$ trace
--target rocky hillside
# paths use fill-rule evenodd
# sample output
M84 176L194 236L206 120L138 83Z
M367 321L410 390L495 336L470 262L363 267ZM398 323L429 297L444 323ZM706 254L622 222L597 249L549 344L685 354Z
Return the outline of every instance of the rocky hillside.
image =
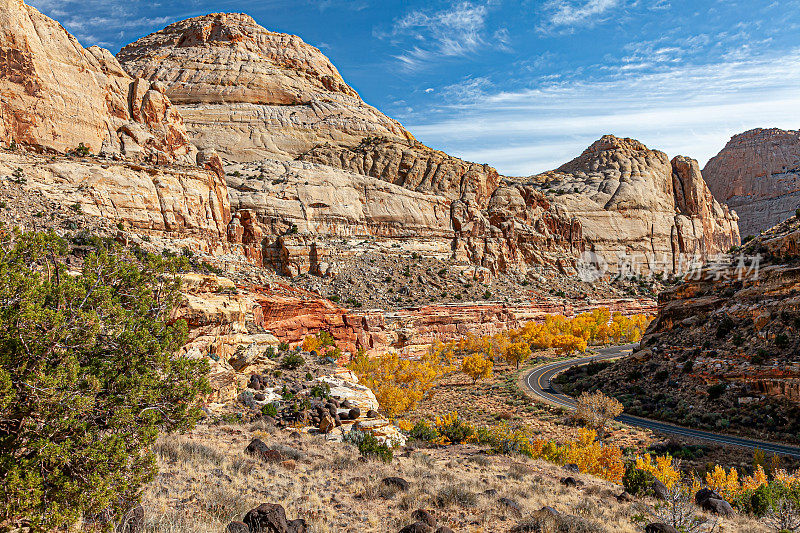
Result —
M703 170L703 175L716 198L734 208L740 217L740 229L742 236L756 235L790 218L800 206L800 131L794 130L789 131L773 128L751 130L734 136L717 156L711 159Z
M740 242L736 215L715 200L705 183L695 160L679 156L671 160L662 152L649 149L639 141L607 135L594 143L578 157L556 169L533 177L538 190L546 193L551 201L563 206L581 222L587 247L614 266L619 256L628 255L644 265L655 265L651 270L672 272L679 269L680 256L705 258L726 251Z
M90 151L169 163L195 164L197 149L189 141L181 118L164 93L164 86L129 77L110 52L98 47L84 48L61 25L18 0L0 2L0 54L3 59L3 67L0 71L0 141L7 145L13 143L65 152L83 145Z
M800 431L800 363L798 359L800 338L800 219L793 217L749 242L741 251L746 259L740 262L739 258L706 268L659 295L659 314L641 342L641 349L626 360L602 370L594 366L587 378L585 369L577 373L584 379L569 389L598 387L617 396L632 414L641 414L690 426L741 432L762 438L797 442ZM566 376L565 382L573 383L576 376Z
M233 161L251 161L269 158L283 160L292 159L321 143L358 144L364 137L379 135L405 140L413 138L401 125L363 102L355 91L346 84L337 70L321 52L295 36L267 31L246 14L211 14L174 23L123 48L117 57L128 72L146 79L165 83L167 95L177 104L195 143L202 148L213 148Z

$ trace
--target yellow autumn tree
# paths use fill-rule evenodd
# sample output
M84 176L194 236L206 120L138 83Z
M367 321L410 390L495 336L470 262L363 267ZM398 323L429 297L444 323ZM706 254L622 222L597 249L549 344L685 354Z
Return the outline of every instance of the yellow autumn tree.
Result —
M480 353L475 353L466 357L465 357L462 363L462 371L472 379L474 384L480 379L484 379L490 377L492 374L493 365L492 361L486 358Z
M504 359L510 364L514 364L518 369L520 364L530 358L532 353L530 345L526 342L520 341L508 345L504 354Z
M436 380L445 373L451 371L452 367L444 363L440 358L440 354L428 353L419 360L412 360L402 357L394 352L371 358L362 352L354 357L348 366L356 375L361 383L373 391L382 409L390 416L396 416L412 410L416 405L433 386Z
M567 335L558 335L553 338L551 345L554 348L560 353L564 355L569 355L575 352L585 352L587 348L587 343L585 339L569 334Z

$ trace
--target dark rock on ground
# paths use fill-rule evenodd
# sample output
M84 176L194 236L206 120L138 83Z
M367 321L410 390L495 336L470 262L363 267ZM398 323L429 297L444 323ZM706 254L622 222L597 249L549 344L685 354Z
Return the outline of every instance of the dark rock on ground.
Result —
M498 501L499 504L511 510L516 512L520 512L520 508L518 503L512 499L505 497L501 497Z
M398 488L399 490L404 491L408 490L409 486L409 482L399 477L387 477L382 479L382 483L387 486L394 487Z
M415 523L408 525L401 529L399 533L432 533L434 528L422 522L415 522Z
M424 523L432 527L436 527L437 523L436 519L431 512L423 509L418 509L411 514L411 518L419 522Z
M668 497L668 489L665 484L660 481L656 479L652 482L651 486L651 490L655 498L659 500L666 500Z
M695 502L697 505L701 505L707 500L711 498L718 499L722 500L723 499L719 494L712 490L708 488L701 488L695 495Z
M723 516L730 516L734 513L732 506L726 500L715 498L708 498L701 503L701 508L712 513Z
M660 523L652 523L647 525L645 529L645 533L679 533L679 531L673 527L666 524Z
M279 462L285 459L279 451L272 449L259 439L255 438L250 443L245 450L246 453L267 462Z

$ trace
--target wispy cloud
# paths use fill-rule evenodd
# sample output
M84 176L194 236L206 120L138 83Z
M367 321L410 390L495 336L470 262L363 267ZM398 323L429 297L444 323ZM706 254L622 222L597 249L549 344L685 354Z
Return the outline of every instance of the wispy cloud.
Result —
M621 0L581 0L577 2L573 0L550 0L542 6L545 14L545 21L538 27L542 31L548 31L556 29L565 29L570 30L580 26L590 26L606 20L608 13L621 5Z
M516 91L491 91L477 83L477 89L483 91L478 99L466 94L435 120L405 120L407 126L420 140L436 139L437 147L474 161L492 163L511 175L527 175L553 168L577 155L594 140L607 133L638 138L653 148L664 150L671 155L681 154L697 158L702 163L718 152L731 135L754 127L765 126L796 128L800 121L800 96L795 89L800 83L800 48L781 55L763 56L699 65L668 64L656 72L635 72L620 70L601 79L563 77L541 82L534 88ZM448 100L458 95L450 91Z
M395 20L390 31L375 30L376 37L392 40L398 47L404 47L404 51L395 56L406 70L418 70L429 66L442 58L463 57L474 53L483 47L496 46L502 49L510 49L510 34L505 28L495 29L493 43L488 45L486 23L489 10L488 5L461 1L452 4L447 8L439 11L421 10L414 10Z

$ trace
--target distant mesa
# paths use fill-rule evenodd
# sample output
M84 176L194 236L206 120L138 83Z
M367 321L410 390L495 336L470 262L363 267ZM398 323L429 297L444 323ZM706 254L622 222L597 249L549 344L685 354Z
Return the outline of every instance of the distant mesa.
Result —
M790 218L800 206L800 130L764 129L759 128L735 135L719 153L706 164L703 173L713 194L720 200L736 210L740 218L739 226L742 236L754 236Z

